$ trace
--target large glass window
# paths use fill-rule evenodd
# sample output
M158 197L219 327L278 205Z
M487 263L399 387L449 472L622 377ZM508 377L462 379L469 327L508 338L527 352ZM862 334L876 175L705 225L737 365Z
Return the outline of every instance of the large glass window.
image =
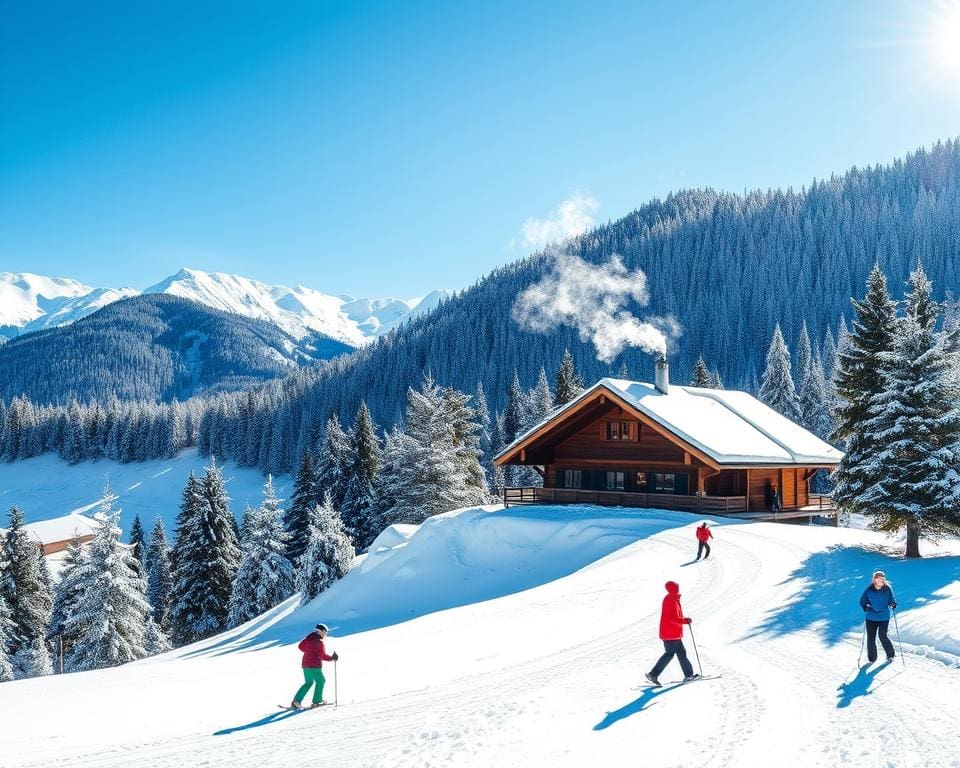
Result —
M675 487L676 475L673 473L654 473L654 491L660 493L675 493Z
M563 469L558 471L558 487L563 488L569 488L578 489L582 488L582 475L581 470Z
M611 421L606 423L606 435L608 440L630 440L630 423L625 421Z
M606 481L605 485L606 489L611 491L620 490L620 491L624 490L625 478L625 472L610 471L606 471Z

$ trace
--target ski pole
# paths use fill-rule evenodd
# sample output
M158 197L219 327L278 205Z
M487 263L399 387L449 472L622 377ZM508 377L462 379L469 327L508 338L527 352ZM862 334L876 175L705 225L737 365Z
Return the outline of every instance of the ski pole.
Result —
M337 675L337 662L338 661L334 660L334 676L335 698L334 705L336 709L338 705L338 698Z
M902 646L896 613L896 608L890 608L893 616L897 637L897 641L900 653L901 660L904 668L904 670L906 666Z
M694 635L692 628L692 624L688 624L688 629L690 630L691 640L694 649L698 667L700 671L700 675L702 678L703 674L702 668Z

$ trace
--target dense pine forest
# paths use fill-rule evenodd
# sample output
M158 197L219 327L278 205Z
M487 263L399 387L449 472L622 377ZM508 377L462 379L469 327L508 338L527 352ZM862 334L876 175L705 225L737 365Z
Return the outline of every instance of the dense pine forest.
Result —
M909 271L921 262L934 285L934 299L943 300L960 281L960 142L950 140L885 166L853 170L798 191L758 191L743 195L705 190L685 191L648 204L620 220L598 228L564 245L567 252L598 265L619 254L628 270L643 269L649 282L648 307L632 307L635 314L673 315L683 330L668 351L674 380L689 382L699 357L725 386L759 392L767 351L778 323L789 348L800 347L804 323L828 374L835 340L851 314L850 297L861 295L868 272L877 263L887 278L895 300L903 296ZM362 350L308 367L244 392L220 394L192 404L185 441L196 440L202 451L274 472L291 472L305 449L318 443L331 413L350 425L364 402L382 433L401 421L409 386L418 387L427 373L441 386L484 395L492 416L504 411L515 375L523 389L533 389L542 371L555 372L566 348L585 383L610 374L652 379L652 359L645 351L628 350L610 364L597 361L594 348L569 327L543 335L519 329L509 313L516 296L551 269L551 257L540 252L494 272L426 316L413 321ZM160 387L144 393L133 388L122 397L156 400ZM10 449L8 427L6 458L33 454ZM43 358L29 362L42 378ZM229 352L232 343L222 338L217 346ZM168 450L182 441L160 441ZM63 409L48 422L64 421ZM16 408L22 417L26 406L21 399ZM793 370L799 385L804 372Z

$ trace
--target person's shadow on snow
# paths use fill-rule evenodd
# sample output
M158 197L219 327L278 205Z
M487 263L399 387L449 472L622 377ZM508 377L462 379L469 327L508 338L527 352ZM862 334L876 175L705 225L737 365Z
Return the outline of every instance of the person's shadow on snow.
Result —
M220 730L212 734L217 736L222 735L228 735L237 732L262 726L281 721L305 712L312 711L307 708L296 710L292 710L286 709L277 711L258 720L250 723Z
M648 688L644 690L638 698L617 710L607 713L604 719L592 728L596 731L604 730L619 721L642 711L650 706L655 698L665 693L677 689L677 685L660 688Z
M892 675L872 689L870 687L879 672L888 668L889 664L874 666L868 663L862 665L853 680L843 683L837 688L838 692L837 709L847 708L856 698L868 695L897 675L899 672Z

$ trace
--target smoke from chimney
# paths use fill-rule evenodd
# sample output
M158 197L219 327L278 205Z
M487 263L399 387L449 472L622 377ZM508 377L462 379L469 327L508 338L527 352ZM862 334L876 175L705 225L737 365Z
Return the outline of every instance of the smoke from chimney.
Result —
M624 307L631 300L642 307L649 303L646 274L641 270L628 271L619 256L614 254L606 264L594 265L570 254L555 253L551 270L543 279L524 290L516 299L512 312L514 320L523 328L537 332L548 332L562 325L576 328L581 340L593 342L598 360L609 364L626 348L635 347L664 357L668 346L682 331L673 317L650 317L640 320Z

